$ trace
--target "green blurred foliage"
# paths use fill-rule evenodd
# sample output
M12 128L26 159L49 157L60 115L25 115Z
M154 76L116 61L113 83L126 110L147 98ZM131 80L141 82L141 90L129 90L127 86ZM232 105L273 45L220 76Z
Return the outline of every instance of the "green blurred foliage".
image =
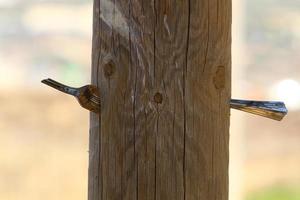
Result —
M294 187L296 186L275 186L255 192L249 193L246 198L246 200L300 200L300 186Z

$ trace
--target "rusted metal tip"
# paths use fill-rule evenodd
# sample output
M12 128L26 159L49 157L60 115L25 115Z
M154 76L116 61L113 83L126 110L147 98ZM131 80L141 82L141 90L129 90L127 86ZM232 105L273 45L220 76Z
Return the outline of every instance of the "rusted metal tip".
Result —
M280 121L288 114L288 111L284 103L285 102L269 101L260 101L242 100L232 99L230 102L230 106L231 108L239 110L253 114L261 116L275 120Z
M79 88L75 88L67 86L52 79L48 78L41 81L43 83L62 92L73 96L76 97L80 105L84 108L95 113L100 113L101 100L99 92L97 87L92 85L87 85Z
M101 104L101 100L99 91L97 87L93 85L87 85L80 88L79 89L79 94L77 98L80 105L84 108L98 114L100 113Z

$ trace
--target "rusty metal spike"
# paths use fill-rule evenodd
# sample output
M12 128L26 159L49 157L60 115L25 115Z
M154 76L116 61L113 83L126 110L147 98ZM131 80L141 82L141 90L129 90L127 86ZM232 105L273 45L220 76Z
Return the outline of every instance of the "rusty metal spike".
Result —
M259 101L245 100L231 99L230 104L231 108L254 114L275 120L280 121L287 115L288 111L284 103L275 101ZM81 106L91 111L96 113L100 113L100 106L101 104L99 91L96 86L91 85L87 85L79 88L75 88L67 86L51 79L46 79L41 82L47 85L60 91L73 96L76 97Z
M232 99L230 102L230 106L231 108L239 110L253 114L261 116L275 120L280 121L287 115L288 111L284 103L285 102L269 101L260 101L244 100Z
M92 85L88 85L78 88L70 87L51 79L46 79L41 82L64 93L74 96L78 101L81 106L86 109L96 113L100 113L100 106L101 104L99 91L97 87Z

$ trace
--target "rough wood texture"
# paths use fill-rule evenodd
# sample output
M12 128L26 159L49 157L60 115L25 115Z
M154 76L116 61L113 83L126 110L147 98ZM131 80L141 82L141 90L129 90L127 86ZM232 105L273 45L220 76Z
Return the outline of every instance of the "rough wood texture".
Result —
M100 117L91 113L89 180L88 200L228 200L228 170L229 110L231 71L231 0L94 0L94 17L92 71L92 82L100 88L102 101Z

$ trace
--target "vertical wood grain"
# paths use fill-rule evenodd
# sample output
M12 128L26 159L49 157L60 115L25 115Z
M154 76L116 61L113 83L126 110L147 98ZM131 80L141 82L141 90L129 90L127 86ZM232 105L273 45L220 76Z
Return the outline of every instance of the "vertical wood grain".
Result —
M92 57L92 83L98 86L101 94L102 102L100 117L91 113L89 163L89 185L88 196L89 200L154 200L179 199L186 200L228 200L228 164L229 110L231 71L231 0L94 0L93 52Z

